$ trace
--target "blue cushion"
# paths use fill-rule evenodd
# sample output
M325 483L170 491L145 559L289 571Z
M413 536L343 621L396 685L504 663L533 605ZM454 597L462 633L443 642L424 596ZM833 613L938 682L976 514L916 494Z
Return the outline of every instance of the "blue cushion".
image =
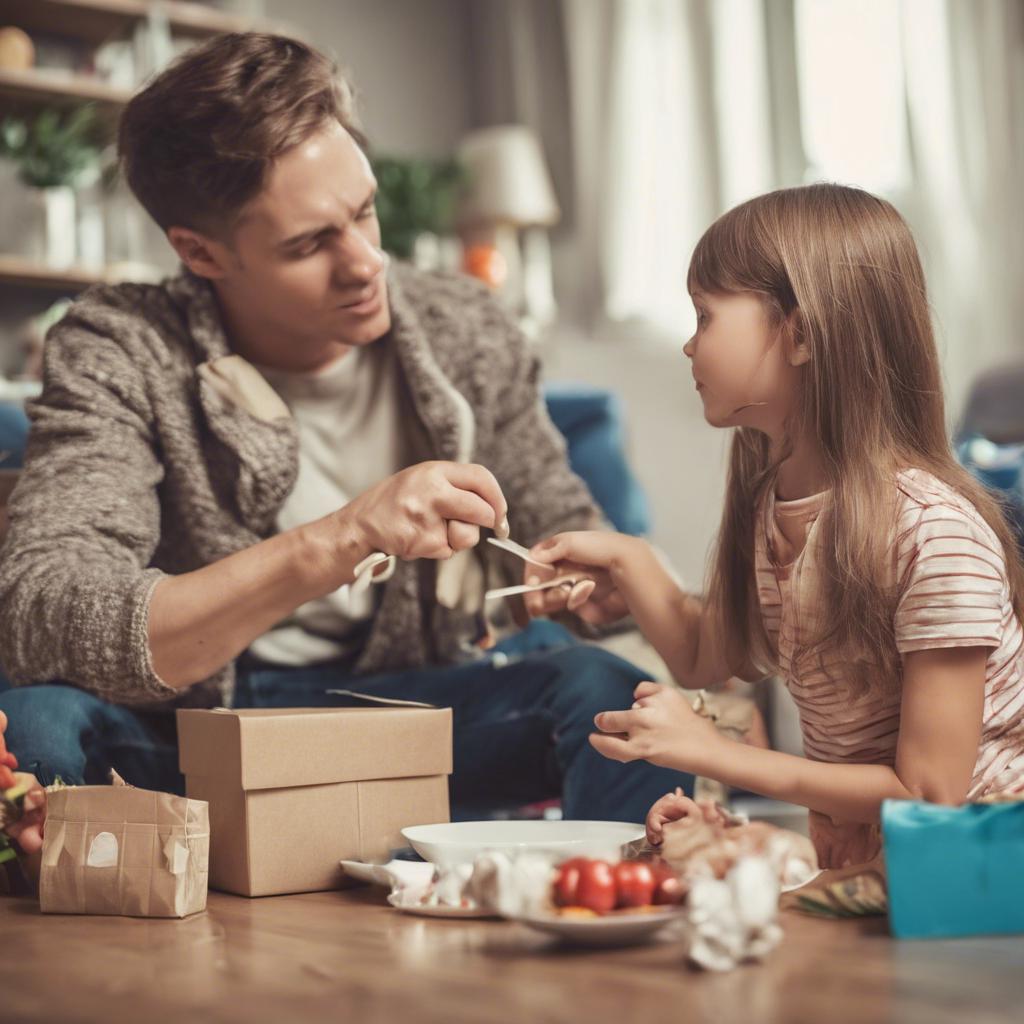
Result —
M612 393L600 389L571 385L548 385L545 390L546 405L552 420L567 441L570 466L588 486L594 498L616 530L626 534L643 535L651 531L651 517L646 495L629 468L624 449L621 404Z
M955 449L958 459L999 501L1024 553L1024 444L995 444L981 435L971 434L960 438Z
M0 469L17 469L22 467L29 426L28 418L22 406L18 403L0 401Z

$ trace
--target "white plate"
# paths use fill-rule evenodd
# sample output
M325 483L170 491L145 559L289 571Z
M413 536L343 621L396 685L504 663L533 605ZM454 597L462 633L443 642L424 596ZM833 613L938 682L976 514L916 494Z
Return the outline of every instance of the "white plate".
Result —
M430 881L434 870L432 865L410 861L392 861L386 864L374 864L356 861L344 860L339 862L347 875L359 881L389 888L400 878L405 885L417 883L425 885Z
M617 946L635 944L651 940L661 930L671 923L682 919L681 908L674 907L657 912L628 914L613 914L591 918L585 917L563 917L555 915L537 915L512 918L528 927L557 936L566 942L579 945L598 946Z
M526 820L467 822L412 826L402 829L402 834L420 856L431 863L448 865L472 862L481 853L501 851L510 854L529 853L549 853L564 857L581 856L619 858L622 847L645 836L644 825L619 822Z
M391 905L401 912L412 915L429 917L466 919L467 918L495 918L499 916L493 912L479 907L469 908L440 905L404 905L393 903Z

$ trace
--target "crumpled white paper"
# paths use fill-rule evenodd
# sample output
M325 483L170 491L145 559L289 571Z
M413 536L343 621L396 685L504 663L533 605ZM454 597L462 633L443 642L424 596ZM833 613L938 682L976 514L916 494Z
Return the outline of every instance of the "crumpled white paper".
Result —
M503 917L516 917L535 913L548 903L554 874L553 858L547 855L526 853L513 858L499 851L480 855L474 863L466 890L466 895L478 905Z
M776 921L780 891L777 871L766 857L743 857L731 868L724 879L697 878L691 884L686 906L688 957L694 963L708 970L726 971L747 960L760 960L779 944L783 933Z
M397 907L445 907L489 910L501 916L515 916L536 911L548 900L554 873L554 858L548 855L528 854L513 858L499 851L479 856L474 863L442 866L421 862L394 860L382 865L357 864L353 862L342 862L347 872L358 879L389 887L388 902Z

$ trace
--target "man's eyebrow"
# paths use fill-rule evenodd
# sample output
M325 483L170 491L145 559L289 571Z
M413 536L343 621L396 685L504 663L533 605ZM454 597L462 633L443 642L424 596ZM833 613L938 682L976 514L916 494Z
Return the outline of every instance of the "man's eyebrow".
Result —
M278 248L288 248L299 245L320 235L332 229L334 225L323 225L308 230L290 237L278 243Z
M317 227L309 229L288 238L277 244L279 248L291 248L325 233L335 229L335 224L324 224ZM374 202L377 192L377 186L374 185L365 200L352 213L353 217L364 210Z

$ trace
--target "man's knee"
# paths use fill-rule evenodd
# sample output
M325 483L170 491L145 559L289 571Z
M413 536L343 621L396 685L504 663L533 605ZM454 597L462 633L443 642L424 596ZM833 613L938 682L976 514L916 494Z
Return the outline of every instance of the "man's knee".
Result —
M590 721L598 711L627 709L634 701L633 693L638 683L649 676L640 669L614 654L596 646L580 645L555 653L551 657L559 669L558 699L570 701L580 716L587 716Z
M35 775L46 785L58 776L67 783L80 783L83 779L85 760L83 739L92 726L103 703L98 698L72 687L55 684L19 687L0 693L0 708L7 714L8 726L5 734L8 748L18 759L20 769Z

